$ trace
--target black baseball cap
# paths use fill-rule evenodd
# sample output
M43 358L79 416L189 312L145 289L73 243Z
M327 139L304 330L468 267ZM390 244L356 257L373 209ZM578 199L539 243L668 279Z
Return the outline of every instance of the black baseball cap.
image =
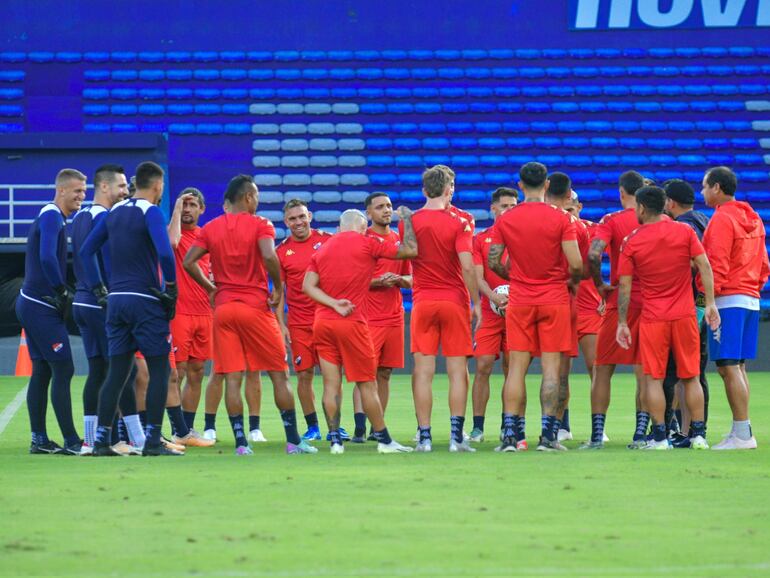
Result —
M673 179L665 182L664 189L667 197L676 202L683 205L693 205L695 201L695 196L693 188L686 181L679 179Z

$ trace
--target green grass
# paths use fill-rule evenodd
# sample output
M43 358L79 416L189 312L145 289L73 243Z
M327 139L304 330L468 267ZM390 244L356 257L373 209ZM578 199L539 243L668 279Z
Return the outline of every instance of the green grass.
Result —
M436 378L433 454L378 456L373 445L349 446L344 456L330 456L324 442L318 456L284 456L282 428L268 392L263 404L263 429L271 443L256 446L251 458L236 458L225 414L219 413L220 443L213 449L192 449L184 458L104 460L28 455L27 417L24 405L0 437L0 575L115 576L491 576L495 575L622 576L662 574L684 576L770 575L770 399L766 393L770 375L753 374L752 416L761 449L753 452L634 452L624 449L633 427L633 384L627 375L616 379L608 425L609 447L600 452L495 454L489 440L474 455L447 453L446 378ZM407 443L415 428L408 377L396 378L387 422L395 438ZM586 439L590 429L585 375L573 378L572 419L576 439ZM714 444L728 428L729 414L720 379L713 375L710 441ZM0 410L4 409L25 383L18 378L1 378ZM540 427L535 379L531 383L528 435L533 442ZM488 412L488 434L493 437L499 422L499 377ZM352 425L348 392L342 425ZM59 432L50 414L49 433Z

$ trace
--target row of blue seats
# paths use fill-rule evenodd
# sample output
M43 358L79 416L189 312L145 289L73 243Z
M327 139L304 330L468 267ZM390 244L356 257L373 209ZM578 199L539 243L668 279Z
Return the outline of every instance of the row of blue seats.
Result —
M283 192L266 189L260 191L260 205L282 204L292 199L300 199L308 203L316 202L321 204L344 203L353 205L363 203L370 191L362 190L332 191L299 191ZM592 208L603 211L603 214L617 210L618 196L617 182L614 186L603 189L587 188L579 188L579 198L586 208ZM455 194L457 202L463 203L490 204L492 188L486 190L459 188ZM400 191L389 190L388 194L393 202L418 202L424 198L421 189ZM738 191L735 199L754 203L765 204L770 203L770 191ZM702 172L698 172L696 186L702 180ZM600 207L594 206L601 203Z
M17 100L23 98L25 92L21 89L0 88L0 99L5 100Z
M314 174L296 173L283 174L267 173L261 173L254 175L254 182L260 186L295 186L299 187L316 186L330 187L347 186L364 186L370 183L369 176L362 173L346 173L342 174L330 173L318 173Z
M449 102L439 103L435 102L409 103L404 102L392 103L368 102L359 104L360 112L364 114L429 114L448 113L452 114L473 113L489 114L498 113L512 114L517 113L545 114L549 113L572 114L577 112L590 113L614 113L618 114L635 113L657 113L664 112L673 114L692 112L704 113L717 112L745 112L747 108L745 101L726 100L724 101L706 101L640 102L622 101L600 102L513 102L509 101L497 102Z
M24 126L20 124L12 123L0 123L0 133L19 133L24 132Z
M592 114L601 113L613 113L622 114L635 112L649 114L664 112L671 114L693 112L703 113L718 112L741 112L746 110L746 103L742 101L640 102L617 101L608 103L600 102L528 102L524 103L506 102L482 102L462 103L458 102L436 103L361 103L357 110L363 114L427 114L448 113L452 114L473 113L491 114L495 113L570 114L580 112ZM201 114L207 115L218 114L249 114L249 105L245 103L208 103L198 104L178 103L165 105L153 103L154 104L87 104L82 108L87 115L128 115L141 114L157 116L165 114L178 115ZM280 110L271 106L269 111L256 108L270 105L253 105L252 114L273 114ZM326 107L319 103L305 105L301 112L308 112L307 108L318 108L317 114L327 112Z
M406 50L340 50L322 51L318 50L298 51L294 50L264 51L112 51L62 52L40 51L27 52L17 51L0 51L0 62L6 63L30 61L36 63L58 62L73 63L84 61L100 63L113 62L145 62L149 63L170 62L235 62L250 61L254 62L335 61L346 61L453 60L507 60L512 59L533 60L541 58L559 60L567 58L582 59L655 58L659 59L682 58L745 58L770 56L770 47L735 46L731 47L630 48L622 49L611 48L535 49L524 49Z
M194 88L86 88L81 92L85 100L104 100L108 99L125 100L158 100L169 99L173 100L200 99L206 100L223 99L230 100L253 99L261 100L330 99L354 99L358 98L375 99L440 98L486 98L495 96L505 98L525 97L529 98L556 97L643 96L731 96L735 95L756 96L770 93L770 85L763 84L667 85L608 85L537 86L451 87L326 88Z
M736 155L722 154L702 155L692 154L675 156L670 154L646 155L603 155L536 155L532 157L497 155L454 155L450 157L439 157L448 161L437 161L435 156L424 157L419 155L370 155L366 157L366 165L372 167L421 167L444 164L462 168L520 166L522 158L532 158L550 167L620 166L637 168L651 166L711 166L724 165L747 166L763 166L767 164L762 154L740 154Z
M590 121L586 123L579 121L562 121L557 123L538 121L532 123L520 121L510 121L504 122L489 121L485 122L436 122L414 123L409 122L395 123L363 123L363 131L368 134L382 135L391 133L398 134L409 134L418 133L437 134L450 133L457 134L480 133L486 134L540 132L563 133L582 132L586 130L601 132L616 130L620 132L635 132L643 128L640 123L628 125L625 123L635 121L621 121L611 124L599 121ZM742 132L754 130L751 121L723 121L709 120L707 121L678 121L670 123L663 127L658 124L644 123L644 129L651 132L659 132L669 130L673 132ZM644 148L645 139L635 138L616 138L597 137L591 140L591 145L600 148L612 148L618 146L622 148ZM568 148L583 148L589 144L584 137L564 137L564 146ZM546 140L536 138L535 143L543 142L548 149L560 146L560 140ZM680 139L672 142L667 140L658 147L650 144L651 148L668 148L679 145ZM532 146L532 139L521 141L513 146L520 148Z
M528 137L520 138L485 137L478 138L468 137L445 138L441 137L429 138L366 138L366 148L375 151L394 149L401 150L484 149L498 149L511 148L520 149L543 148L551 149L566 148L584 148L580 147L565 146L568 138L548 137L533 139ZM718 138L700 140L704 149L721 150L728 148L743 149L757 149L759 144L756 138ZM661 150L678 148L675 143L679 140L679 145L690 145L689 139L641 139L635 138L632 142L643 141L650 148ZM585 146L594 143L604 145L596 148L613 148L609 142L624 139L580 139ZM566 132L555 127L553 131L541 131L551 133Z
M247 123L172 123L168 124L162 123L145 123L141 124L131 123L85 123L82 129L86 132L93 132L104 133L109 132L124 133L147 132L166 132L176 135L245 135L251 133L251 125Z
M88 81L159 81L163 80L180 81L200 80L204 81L223 80L230 81L257 80L272 80L291 81L304 80L315 81L328 80L341 81L362 80L366 81L385 80L430 80L437 79L450 80L515 79L618 78L622 77L639 78L659 77L664 78L683 77L721 77L736 76L753 77L770 75L770 64L745 65L642 66L572 67L505 67L491 68L487 67L399 68L354 68L221 69L102 69L86 70L83 77Z
M499 172L482 173L478 172L459 172L456 176L456 183L461 186L466 185L478 185L485 184L490 186L511 184L518 181L517 173ZM598 183L610 185L617 185L621 170L614 171L568 171L573 183L579 185L589 185ZM376 173L368 175L372 185L385 186L401 185L406 186L416 186L421 184L421 174L417 173ZM661 183L671 178L691 177L685 179L696 184L703 178L703 170L697 172L667 171L656 171L648 174L652 178ZM762 183L770 183L770 173L766 171L740 171L738 175L739 182ZM531 156L525 158L531 161Z

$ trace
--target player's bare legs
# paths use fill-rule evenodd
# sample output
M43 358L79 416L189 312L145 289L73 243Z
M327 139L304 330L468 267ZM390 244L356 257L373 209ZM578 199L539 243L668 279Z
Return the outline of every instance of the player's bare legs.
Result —
M146 410L146 394L149 381L149 374L146 362L144 359L136 358L135 362L137 369L135 381L135 389L137 404L137 409L141 416Z
M248 420L249 422L249 440L253 442L267 442L260 428L261 401L262 399L262 385L260 371L247 371L245 375L245 385L244 394L249 412Z
M202 384L205 373L205 361L191 359L186 362L178 362L177 367L180 377L184 382L182 389L182 409L189 428L193 430L194 422L194 416L199 407L202 390Z
M205 415L204 438L209 439L216 440L216 427L215 422L218 409L222 399L223 393L224 374L212 372L207 383L205 395Z
M418 442L417 451L431 451L432 447L431 425L431 417L433 400L432 391L432 384L435 373L436 357L431 355L425 355L414 352L414 366L412 374L412 390L418 427Z
M342 368L330 362L323 359L319 359L323 382L323 391L322 402L330 438L331 444L331 453L336 454L344 453L344 449L339 431L340 417L342 398Z
M297 393L304 416L316 412L315 403L315 397L312 385L313 385L314 369L312 368L298 372L297 373Z
M718 372L724 381L726 393L734 421L744 421L749 419L748 413L749 395L749 386L747 376L745 370L745 366L737 365L717 367Z
M542 423L541 438L537 449L566 449L556 441L558 430L556 417L566 401L568 393L568 388L566 380L562 379L562 362L563 354L559 352L541 352L541 364L542 378L540 392Z
M380 402L382 407L383 415L385 414L389 400L390 388L390 380L392 373L392 368L388 367L377 367L377 390Z
M591 379L593 377L596 354L597 335L593 334L587 334L580 339L579 344L584 360L587 373Z
M476 358L476 369L472 389L472 404L474 421L479 417L484 418L490 395L490 379L494 366L495 360L495 356L491 355L484 355ZM472 436L471 441L475 441Z

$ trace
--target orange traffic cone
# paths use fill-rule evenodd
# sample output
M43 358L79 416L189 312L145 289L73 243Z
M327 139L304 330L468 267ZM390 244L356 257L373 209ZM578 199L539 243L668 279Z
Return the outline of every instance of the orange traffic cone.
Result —
M15 376L20 377L27 377L31 376L32 370L32 365L29 353L25 334L23 329L22 329L16 363L15 372Z

